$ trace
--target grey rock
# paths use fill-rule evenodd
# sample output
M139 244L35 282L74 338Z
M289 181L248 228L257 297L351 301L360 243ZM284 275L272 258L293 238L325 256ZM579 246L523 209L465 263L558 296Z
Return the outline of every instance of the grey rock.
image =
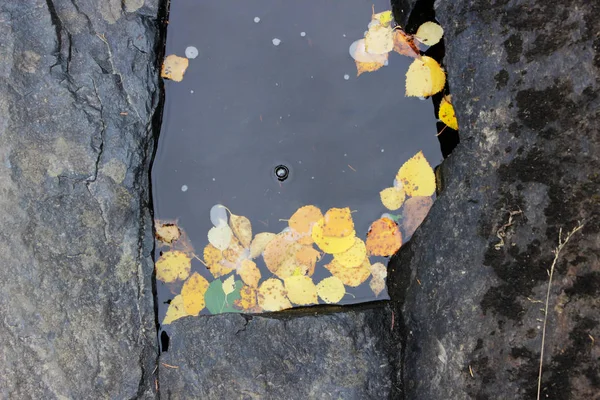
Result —
M392 393L394 355L398 350L391 337L391 310L386 305L380 304L371 307L365 306L344 312L307 311L300 315L297 311L266 315L244 316L236 314L224 314L199 318L184 318L173 322L170 349L160 355L160 396L171 399L190 398L217 399L385 399Z
M152 243L147 171L154 140L150 128L159 97L156 53L158 1L107 1L26 0L0 2L0 228L0 315L0 398L130 398L151 396L154 388L153 371L157 355L152 290Z
M600 351L596 341L600 334L599 294L600 260L600 137L597 126L600 110L599 86L600 66L600 4L583 0L570 2L524 0L520 1L461 1L437 2L436 15L445 30L446 51L445 64L461 131L461 143L441 167L443 190L424 223L394 261L389 288L397 311L403 315L397 330L403 338L402 379L405 399L511 399L536 397L548 274L559 239L583 221L583 228L572 237L556 261L549 303L541 388L542 399L599 399L600 387Z

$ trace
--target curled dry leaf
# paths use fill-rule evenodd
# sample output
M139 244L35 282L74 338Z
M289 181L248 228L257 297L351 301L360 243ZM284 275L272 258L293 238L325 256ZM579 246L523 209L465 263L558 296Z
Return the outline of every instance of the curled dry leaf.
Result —
M178 319L189 315L185 310L182 295L176 295L171 301L167 310L165 317L162 322L162 325L167 325Z
M375 24L370 27L365 37L365 49L367 53L379 55L386 54L394 49L393 31L390 26L384 26L379 24Z
M344 252L334 254L334 260L336 261L344 267L349 268L361 266L367 255L366 244L359 238L355 238L354 244L349 249Z
M438 115L439 119L445 124L449 127L455 130L458 130L458 124L457 120L453 106L450 101L449 96L445 96L442 100L440 104Z
M428 97L439 92L444 88L446 79L445 73L437 61L427 56L423 56L412 62L406 74L406 96Z
M256 308L257 304L257 289L246 285L241 288L240 294L240 299L235 300L234 303L235 308L246 311L257 312Z
M380 198L383 205L389 210L394 211L400 208L404 202L406 195L403 187L398 187L394 186L385 189L380 192Z
M402 184L407 195L415 197L418 196L432 196L435 192L436 184L434 171L425 158L421 150L414 156L403 164L396 175L396 181Z
M417 228L424 220L433 204L433 199L430 197L412 197L405 202L403 212L402 226L404 234L408 237L413 235Z
M239 274L242 280L247 286L256 288L261 278L261 272L253 261L248 259L246 259L241 262L241 266L238 270L238 274Z
M169 251L163 253L155 264L156 274L156 279L168 283L174 282L177 280L185 280L189 275L191 268L191 258L183 252L179 251Z
M288 222L290 229L297 233L300 237L298 240L299 243L309 245L313 243L311 233L313 225L323 217L321 210L313 205L308 205L300 208L293 214Z
M331 304L338 303L343 297L345 293L345 289L344 285L340 279L334 276L323 279L317 286L317 292L319 297L326 303Z
M262 283L258 290L258 305L265 311L278 311L292 307L292 305L288 299L286 292L282 283L279 279L271 278Z
M209 243L221 251L225 250L229 247L233 234L231 228L227 225L220 225L210 229L208 233L208 237Z
M231 213L230 218L230 225L233 232L243 247L249 247L251 243L252 239L252 229L250 220L244 216L239 216Z
M174 223L169 223L156 220L155 225L155 237L160 241L167 244L171 244L179 239L181 235L181 232L178 226Z
M355 232L352 230L352 234L345 237L335 237L325 236L323 233L323 229L324 219L322 219L313 226L312 233L312 237L314 241L321 250L326 253L331 254L341 253L349 249L354 244Z
M362 263L354 267L346 267L341 264L335 259L325 266L325 267L346 286L356 287L365 282L370 275L370 263L368 258L365 258Z
M288 298L293 303L300 305L308 305L318 303L317 292L317 288L310 277L302 275L298 275L296 276L290 276L284 280Z
M412 36L408 35L400 29L395 29L393 37L394 46L393 50L398 53L412 58L420 58L420 50L413 41Z
M425 45L430 46L437 44L441 39L444 33L443 28L439 25L433 22L429 21L422 24L418 29L415 35L414 34L415 38Z
M367 235L366 247L370 255L381 256L391 256L402 246L402 237L398 225L393 220L386 218L381 218L373 222Z
M170 55L165 58L162 66L161 73L161 77L178 82L182 81L185 72L189 64L189 60L187 58L174 55Z
M262 254L265 248L269 242L277 236L276 234L267 232L263 232L256 235L252 241L250 248L250 258L254 259Z
M182 287L181 294L186 313L195 316L199 314L201 310L205 308L205 301L204 296L209 286L209 283L206 279L196 272L194 272L186 281Z

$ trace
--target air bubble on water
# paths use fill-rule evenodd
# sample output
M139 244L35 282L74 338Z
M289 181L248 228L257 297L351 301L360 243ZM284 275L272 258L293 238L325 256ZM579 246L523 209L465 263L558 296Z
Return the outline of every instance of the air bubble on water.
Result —
M188 186L186 185L182 185L181 190L182 192L186 192L188 190Z
M275 39L272 39L272 42L274 46L278 46L281 42L281 40L277 38L273 38Z
M384 151L384 149L381 149L382 154Z
M300 35L301 37L305 37L306 36L306 32L301 32Z
M192 46L188 46L185 50L185 54L188 59L195 59L198 55L198 50L196 47Z
M254 21L255 23L259 23L261 19L258 17L254 17Z
M344 77L345 80L349 80L350 78L351 77L347 74L345 74Z

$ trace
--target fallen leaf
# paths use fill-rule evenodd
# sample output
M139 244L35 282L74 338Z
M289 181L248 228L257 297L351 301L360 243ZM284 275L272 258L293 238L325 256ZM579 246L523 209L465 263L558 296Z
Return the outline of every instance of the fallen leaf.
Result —
M234 277L232 274L230 277L224 280L222 285L223 289L224 292L226 296L234 292L235 288L235 282Z
M406 96L428 97L439 92L445 87L446 74L436 60L427 56L423 56L412 62L406 74Z
M396 210L400 208L404 202L406 195L404 190L405 189L393 186L385 189L380 192L380 198L382 203L387 209L392 211Z
M181 296L183 299L183 304L187 313L194 316L198 315L205 306L205 301L204 296L209 286L209 282L202 276L195 271L186 281L183 286L181 292Z
M363 62L355 61L357 69L357 76L360 76L362 73L367 72L373 72L381 68L386 65L384 63L374 62Z
M420 196L416 197L412 197L405 202L403 212L402 226L405 237L409 237L412 236L418 227L424 220L433 204L433 199L430 197L423 197Z
M295 253L303 246L294 240L294 232L286 231L280 233L267 244L263 253L263 259L269 271L275 274L283 263L290 258L295 258Z
M375 296L379 296L379 295L385 288L385 280L387 276L387 269L385 265L380 262L378 262L370 266L372 278L369 285Z
M228 225L219 225L210 229L208 233L208 239L211 244L218 249L223 251L228 248L230 243L233 236L233 233L231 229Z
M261 272L253 261L248 259L246 259L241 262L241 266L238 270L238 274L239 274L242 280L247 286L258 288L258 284L261 278Z
M203 257L205 264L209 267L213 264L219 263L223 258L223 254L222 251L210 244L206 245L203 251Z
M412 58L420 58L420 51L414 42L411 36L408 35L400 29L395 29L393 37L394 45L393 50L398 53Z
M265 311L278 311L292 307L292 305L287 298L287 294L281 281L271 277L262 283L258 290L258 305Z
M162 66L161 73L161 77L172 80L178 82L182 81L185 72L189 64L189 60L187 58L174 55L170 55L165 58Z
M227 216L227 208L224 206L220 204L216 204L211 208L210 213L210 218L211 222L215 227L227 224L228 219Z
M226 260L234 266L238 266L240 262L244 259L248 257L249 253L240 243L236 237L232 237L228 248L223 251L223 255Z
M173 223L168 223L159 221L155 221L155 237L160 241L167 244L170 244L176 241L180 238L181 234L179 227Z
M256 235L253 240L250 246L250 258L254 259L255 258L262 254L264 250L267 245L272 239L276 237L276 234L267 232L263 232Z
M323 235L328 237L341 238L346 237L350 235L354 236L354 224L350 208L346 207L347 208L332 208L327 211L323 219Z
M205 299L206 307L211 314L216 314L228 312L238 312L240 311L233 306L236 301L242 298L240 292L243 285L242 281L235 281L235 290L227 296L225 293L222 280L216 279L209 286L205 294Z
M170 251L162 253L155 265L156 273L156 279L168 283L174 282L177 280L185 280L189 275L191 268L191 258L186 254L180 251Z
M178 319L190 315L186 311L183 303L183 299L181 295L176 295L171 301L167 310L165 317L162 322L162 325L167 325Z
M344 267L348 268L357 267L361 265L367 256L367 252L365 244L360 238L355 238L354 244L349 249L344 252L334 254L334 260L335 260Z
M421 150L414 156L403 164L396 175L396 181L402 184L406 194L413 197L420 196L432 196L435 192L436 184L434 171L425 158Z
M224 264L228 262L225 260L221 260L220 262L210 265L207 267L213 276L213 277L217 278L228 274L234 270L235 269L231 266L226 265Z
M317 293L317 289L311 278L303 275L298 276L290 276L284 280L288 298L293 303L300 305L308 305L318 303Z
M445 124L449 127L455 130L458 130L458 124L454 109L450 101L447 98L450 96L445 96L442 100L440 104L438 115L439 119Z
M343 297L345 293L345 289L344 285L340 279L334 276L323 279L317 286L317 292L319 297L326 303L331 304L338 303Z
M307 267L307 275L312 276L315 270L316 262L321 258L321 253L317 250L310 246L304 246L298 250L295 255L297 263Z
M354 42L350 45L349 52L351 56L355 61L363 63L368 63L375 62L383 65L388 59L388 53L382 54L371 54L366 51L366 44L365 39L361 39Z
M323 217L321 210L313 205L308 205L300 208L293 214L288 222L289 228L299 234L300 238L298 240L299 243L309 245L313 243L312 237L311 236L312 226Z
M439 25L433 22L428 21L422 24L418 29L414 37L422 43L428 46L436 45L441 39L444 33L443 28Z
M241 288L240 294L241 298L234 301L234 306L238 309L247 311L251 311L253 309L257 306L257 289L246 285Z
M367 250L370 255L381 256L391 256L402 246L402 237L397 224L393 220L386 218L381 218L372 223L367 235L366 246Z
M283 279L287 278L294 275L303 275L307 274L309 270L309 266L306 266L299 264L295 257L291 256L282 261L278 268L274 273L278 278Z
M355 234L354 230L350 235L340 238L336 237L323 236L323 229L324 219L322 219L313 226L312 233L312 237L314 241L321 250L326 253L330 254L341 253L349 249L354 243Z
M389 11L386 11L375 14L372 15L372 21L378 21L381 25L385 26L389 26L393 20L392 10L387 10Z
M252 229L250 220L244 216L239 216L234 214L230 214L230 225L233 232L240 242L243 247L249 247L251 243L252 239Z
M365 49L367 53L379 55L386 54L393 50L394 46L393 33L392 27L376 24L370 27L365 37Z
M377 297L380 295L383 290L385 290L385 280L372 278L369 283L369 286L372 291L375 295Z
M346 286L356 287L365 282L370 275L370 263L366 256L362 263L354 267L346 267L341 264L335 259L325 266L325 267Z

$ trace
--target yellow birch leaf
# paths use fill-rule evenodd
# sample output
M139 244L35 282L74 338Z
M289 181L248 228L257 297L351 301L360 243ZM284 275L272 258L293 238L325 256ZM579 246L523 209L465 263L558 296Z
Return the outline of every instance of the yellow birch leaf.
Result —
M284 261L295 256L295 254L302 246L294 240L294 233L289 231L280 233L267 244L263 253L263 259L268 269L273 273L277 273L277 271Z
M155 265L156 271L156 279L168 283L174 282L177 280L185 280L189 275L191 268L191 258L183 252L179 251L170 251L162 253Z
M187 58L174 55L170 55L165 58L162 66L161 73L161 77L172 80L178 82L182 81L185 72L189 64L189 60Z
M242 259L246 258L247 254L244 247L240 243L236 237L232 237L229 246L223 253L224 258L228 261L233 265L237 265Z
M288 299L287 294L281 281L275 278L271 278L264 281L258 289L258 305L265 311L278 311L292 307L292 305Z
M310 277L302 275L297 276L290 276L284 280L288 298L292 303L300 305L308 305L318 303L317 292L317 288Z
M242 280L247 286L256 288L261 278L261 272L253 261L248 259L246 259L241 262L241 266L238 270L238 274L239 274Z
M222 251L227 249L229 247L233 234L231 228L227 225L219 225L219 226L211 228L208 233L208 239L211 244L218 249Z
M326 213L323 220L323 235L325 236L339 238L346 237L350 235L354 236L354 224L350 208L346 207L347 208L331 208Z
M249 247L251 243L252 239L252 229L250 220L244 216L239 216L231 213L230 218L230 225L233 232L240 242L243 247Z
M234 275L231 275L231 276L223 281L222 287L226 297L227 296L235 291L235 284Z
M393 211L400 208L404 202L406 195L404 189L400 187L390 187L385 189L380 192L380 198L383 205L388 209Z
M326 303L331 304L338 303L343 297L345 293L345 289L344 285L340 279L334 276L323 279L317 286L317 292L319 297Z
M444 96L440 104L438 115L439 119L445 124L449 127L455 130L458 130L458 124L454 109L450 101L448 101Z
M408 237L412 235L424 220L433 204L433 199L430 197L412 197L406 201L403 211L402 226L404 234Z
M254 259L255 258L262 254L264 250L267 245L272 239L276 237L276 234L267 232L263 232L256 235L253 240L250 246L250 258Z
M362 263L354 267L346 267L341 264L335 259L325 266L332 274L334 276L340 279L343 284L347 286L356 287L365 282L370 275L370 263L366 256Z
M179 228L176 224L158 221L155 221L155 237L160 241L164 243L170 244L178 240L181 236L181 232Z
M218 278L224 275L228 274L234 270L234 268L223 264L228 262L224 259L220 261L220 262L209 265L207 267L213 276L213 277Z
M367 235L366 246L367 250L370 255L381 256L391 256L402 246L402 237L398 225L393 220L384 217L377 220L372 224Z
M355 241L351 248L344 252L340 253L334 254L334 258L338 263L347 268L357 267L361 265L367 256L367 252L365 244L360 238L355 238Z
M322 219L314 225L312 231L312 237L314 241L321 250L326 253L330 254L341 253L349 249L354 244L355 232L354 230L350 235L340 238L336 237L323 236L323 227L324 219Z
M372 15L372 20L374 20L378 21L381 25L386 26L390 26L393 19L392 10L387 10L389 11L386 11L375 14Z
M417 154L403 164L396 175L396 181L402 184L406 194L412 197L421 196L432 196L435 192L436 184L434 171L425 158L421 150Z
M362 73L367 72L373 72L385 66L385 64L376 61L372 62L362 62L356 61L357 73L357 77L361 75Z
M414 58L418 58L420 54L420 50L413 41L412 36L408 35L400 29L395 29L393 38L394 42L394 51L402 55Z
M213 245L209 244L204 248L203 255L204 261L206 265L210 267L211 265L219 262L223 259L223 255L222 251L216 248Z
M414 34L415 38L425 45L430 46L437 44L441 39L444 33L443 28L439 25L433 22L429 21L422 24L418 29L415 35Z
M313 241L311 236L312 226L323 217L321 210L313 205L308 205L300 208L293 214L288 222L290 228L301 236L297 241L302 244L311 245Z
M410 96L425 97L430 96L439 92L444 88L446 78L445 73L439 64L434 59L427 56L422 56L422 57L413 61L410 66L406 74L406 96Z
M257 289L246 285L245 285L240 289L240 294L241 298L234 301L234 307L241 310L252 311L257 305Z
M304 246L296 252L296 261L300 264L307 267L307 275L312 276L315 270L316 262L321 258L321 253L317 250L310 246Z
M279 265L276 271L273 272L278 278L283 279L293 276L297 272L303 275L308 272L309 267L300 265L297 261L294 255L288 257L283 261Z
M176 295L171 301L167 310L165 317L162 322L162 325L167 325L178 319L189 315L185 310L182 295Z
M377 24L373 24L369 29L365 37L365 49L367 53L380 55L388 53L394 49L393 31L391 27Z
M361 39L352 43L349 49L349 53L354 60L361 63L370 63L375 62L382 65L388 60L388 53L380 54L374 54L366 52L366 43L365 39Z
M209 282L202 276L195 271L184 284L181 291L181 295L186 312L190 315L198 315L205 306L205 301L204 296L209 286Z

